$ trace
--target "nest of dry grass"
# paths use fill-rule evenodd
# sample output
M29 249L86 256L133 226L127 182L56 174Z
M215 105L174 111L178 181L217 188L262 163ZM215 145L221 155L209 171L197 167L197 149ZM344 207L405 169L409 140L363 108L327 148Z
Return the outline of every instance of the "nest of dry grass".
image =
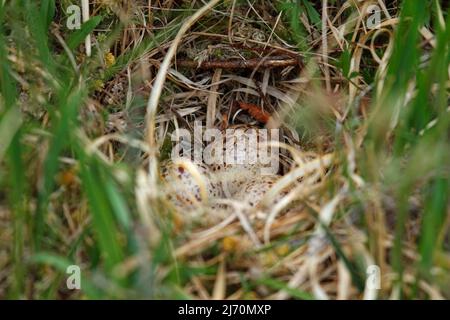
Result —
M358 270L365 270L376 262L368 247L367 234L359 229L358 208L352 214L339 217L351 204L349 193L368 192L355 164L355 151L361 142L344 133L338 140L324 121L317 121L314 127L305 129L300 137L290 116L305 106L316 109L312 116L341 123L349 112L347 105L353 105L363 122L366 115L371 87L359 76L350 84L332 62L337 52L350 45L357 47L353 56L353 71L358 72L370 53L383 69L385 61L375 53L379 46L389 50L390 42L376 40L381 33L364 29L365 14L346 14L349 3L340 8L327 7L327 26L321 31L305 17L302 22L310 32L304 40L312 50L307 54L299 54L297 47L290 45L279 36L286 28L270 2L235 5L228 11L214 10L200 23L208 27L187 31L172 42L167 42L139 59L137 63L108 84L107 95L119 84L123 88L129 87L130 74L152 79L158 72L163 74L163 82L144 81L145 87L132 89L145 98L150 91L162 91L156 105L148 104L147 111L150 115L140 128L154 131L149 142L159 150L161 158L167 157L170 149L170 133L176 128L193 129L195 121L200 121L204 126L224 129L234 125L282 128L282 142L293 149L283 152L286 162L282 170L284 183L291 185L292 191L282 199L291 210L282 212L269 197L264 208L256 208L242 215L240 204L231 199L226 202L234 211L221 219L192 219L188 212L178 211L166 203L163 189L157 201L174 209L169 214L173 227L174 258L182 264L197 269L218 266L218 273L193 275L186 283L184 289L189 296L202 299L291 298L357 299L375 297L379 292L366 286L365 275L355 271L352 261L359 261ZM395 293L395 277L391 270L387 256L393 245L393 229L383 225L376 208L366 210L374 211L371 223L377 230L377 263L381 263L383 296ZM413 264L418 258L414 251L414 227L419 223L415 219L411 223L410 240L404 249L404 258ZM419 282L419 289L434 297L441 297L439 291L425 282ZM383 24L388 35L397 22L393 11ZM340 34L352 29L355 44L345 42ZM171 48L175 50L173 64L164 66L165 61L171 61ZM150 177L154 160L151 156L142 162L150 164ZM406 273L406 281L412 284L415 275ZM243 288L246 282L252 284L251 294ZM204 214L214 215L211 208L204 207ZM110 118L121 118L121 111ZM361 13L367 4L359 4ZM376 205L368 200L367 207ZM361 140L365 133L361 127ZM146 213L160 216L158 212ZM157 183L148 179L147 184ZM385 206L389 199L379 205Z

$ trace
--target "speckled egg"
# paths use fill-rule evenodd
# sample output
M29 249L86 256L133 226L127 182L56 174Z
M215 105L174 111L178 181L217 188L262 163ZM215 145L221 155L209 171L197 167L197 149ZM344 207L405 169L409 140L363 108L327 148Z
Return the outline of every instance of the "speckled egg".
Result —
M277 149L267 146L269 140L267 131L250 127L238 127L222 131L223 139L213 142L210 147L211 153L216 162L209 165L211 170L215 175L216 179L221 182L225 195L231 196L238 192L246 182L257 177L269 174L276 175L278 171L278 166L279 162Z
M239 191L235 194L234 199L246 202L250 206L254 207L258 206L265 195L273 186L280 178L282 176L276 175L261 175L263 176L256 177L245 182L241 187ZM283 191L275 200L275 202L281 197L287 193Z
M191 163L195 171L194 171L180 163L169 161L162 165L162 179L166 187L168 199L177 207L186 208L193 208L214 198L218 198L222 197L222 191L220 185L214 182L209 168L203 164L195 164ZM204 187L204 193L202 196L202 184Z

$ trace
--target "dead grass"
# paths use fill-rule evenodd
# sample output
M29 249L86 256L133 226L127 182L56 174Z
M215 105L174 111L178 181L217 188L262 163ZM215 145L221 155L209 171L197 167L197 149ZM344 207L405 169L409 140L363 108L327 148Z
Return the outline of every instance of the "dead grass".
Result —
M378 106L372 102L382 94L400 11L396 1L323 1L300 13L298 25L290 20L290 1L230 1L222 2L150 1L91 1L91 15L104 14L104 21L92 35L93 48L103 48L97 59L102 75L92 74L92 89L79 116L84 120L76 133L88 155L95 155L130 195L131 232L137 234L140 250L124 259L116 268L117 272L128 275L150 260L156 270L151 282L155 287L151 297L180 297L164 291L166 285L177 287L186 297L197 299L370 299L408 297L439 299L448 298L448 290L431 278L418 278L416 267L420 260L418 245L424 204L419 184L408 197L407 236L402 240L401 255L404 282L400 284L391 256L396 236L395 225L399 204L381 178L373 175L383 163L364 145L368 138L371 115ZM177 209L170 202L160 180L160 163L168 158L171 149L170 134L176 128L193 129L195 120L207 127L224 129L236 125L250 125L261 128L281 128L283 135L283 176L265 196L261 206L251 207L232 199L218 199L219 209L207 204L193 213ZM52 193L47 223L55 235L45 251L77 252L76 261L89 270L89 249L95 248L96 238L89 231L75 250L73 245L93 222L79 176L80 160L68 155L59 159L63 168L58 176L58 188ZM37 285L32 277L27 278L28 298L39 298L39 292L58 290L57 298L76 297L62 288L56 271L46 267L39 275ZM0 252L0 297L6 294L12 267L8 249ZM0 244L11 243L10 211L0 204ZM384 17L380 29L369 29L367 7L372 4L380 5ZM381 290L368 287L366 269L377 264L381 275ZM424 26L421 30L421 47L429 53L436 44L434 31ZM266 122L237 106L236 102L248 103L271 116ZM118 38L100 41L119 21L125 25ZM144 41L165 30L172 30L171 36L158 38L158 45L150 49ZM448 273L449 252L442 251L441 261L436 267L436 273ZM45 132L38 131L26 137L30 146L45 138ZM114 287L109 280L102 284L116 289L119 297L128 296L129 291ZM158 265L158 250L166 250L167 260ZM10 60L18 66L21 57L10 51ZM44 131L48 120L46 113L39 120ZM32 155L42 158L46 144L38 142L44 147ZM76 62L89 60L80 53ZM406 95L411 96L416 88L412 85Z

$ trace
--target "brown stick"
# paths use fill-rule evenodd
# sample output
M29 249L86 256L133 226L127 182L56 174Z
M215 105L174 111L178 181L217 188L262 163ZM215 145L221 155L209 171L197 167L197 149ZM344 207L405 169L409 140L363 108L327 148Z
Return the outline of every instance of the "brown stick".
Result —
M224 69L244 69L265 68L285 67L290 66L294 66L299 64L299 60L297 58L282 56L275 56L271 57L256 58L245 60L238 59L226 60L214 60L199 62L192 60L183 59L177 60L176 64L178 67L182 67L204 69L215 69L219 68Z

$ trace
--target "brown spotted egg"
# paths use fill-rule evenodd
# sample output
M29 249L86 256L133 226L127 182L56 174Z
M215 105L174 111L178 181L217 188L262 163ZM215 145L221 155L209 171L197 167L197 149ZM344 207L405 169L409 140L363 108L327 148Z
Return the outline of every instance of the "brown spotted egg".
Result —
M276 175L263 175L249 180L242 185L239 191L235 194L234 198L241 201L245 202L252 207L258 207L266 194L280 178L282 176ZM279 195L278 195L274 201L276 202L287 193L284 191Z
M222 139L213 142L210 147L211 155L210 167L215 176L216 180L220 181L224 192L226 196L232 196L241 190L244 184L251 180L267 174L276 175L278 171L278 154L275 149L271 147L267 144L270 139L268 131L246 126L244 127L236 127L222 131Z
M205 203L214 198L218 198L222 197L222 192L220 184L214 183L210 170L205 164L195 164L191 162L174 162L170 161L162 164L162 179L166 187L168 199L177 207L186 208L195 208L201 203Z

